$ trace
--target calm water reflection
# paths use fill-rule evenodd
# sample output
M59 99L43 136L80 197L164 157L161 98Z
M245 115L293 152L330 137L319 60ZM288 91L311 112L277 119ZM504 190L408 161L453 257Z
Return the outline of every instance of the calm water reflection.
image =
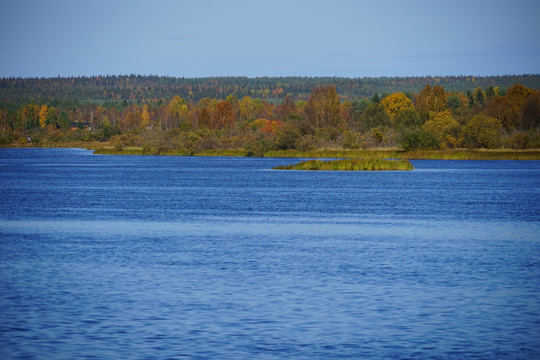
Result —
M2 149L0 157L0 358L231 358L235 359L270 358L513 358L540 358L540 162L494 161L414 161L415 172L293 172L268 170L275 165L295 161L288 159L98 156L81 149Z

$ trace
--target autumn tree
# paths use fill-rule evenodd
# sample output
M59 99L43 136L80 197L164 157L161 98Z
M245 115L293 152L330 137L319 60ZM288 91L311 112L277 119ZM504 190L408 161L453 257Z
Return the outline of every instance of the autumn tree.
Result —
M352 124L353 120L353 116L354 110L351 101L347 100L341 103L340 104L340 119L342 120L341 129L350 127Z
M433 117L429 120L424 123L423 128L426 131L434 135L442 146L449 146L453 147L457 145L457 140L456 138L459 127L459 123L452 117L450 110L445 110L445 111L434 113Z
M441 86L434 86L433 89L429 83L419 93L416 98L416 110L423 112L440 112L446 110L446 96L444 88Z
M203 107L199 109L197 117L197 126L203 128L203 127L210 128L211 128L211 118L209 109L207 107Z
M483 113L488 116L496 118L500 121L504 129L508 132L512 132L517 126L519 122L519 114L516 108L507 96L495 96L490 98L486 101L486 105Z
M242 123L246 123L254 120L255 119L255 115L253 109L252 102L253 104L252 99L248 96L244 96L238 103L238 121Z
M400 111L407 110L413 110L414 108L412 102L404 93L400 92L396 92L386 97L382 100L380 104L382 105L392 122L396 116Z
M212 121L212 112L213 108L217 105L217 100L213 99L207 97L200 100L197 105L197 123L196 125L200 128L205 128L209 129L213 128Z
M433 91L433 100L432 111L439 112L446 110L446 94L444 88L441 86L434 86Z
M125 114L121 119L120 126L121 131L125 131L133 129L140 128L142 123L142 118L141 114L138 110L137 106L133 105L126 109Z
M276 134L277 130L283 125L283 122L277 120L257 119L263 121L263 123L260 129L261 132L272 136Z
M141 113L141 127L146 128L148 128L150 125L150 115L148 111L148 105L144 104Z
M463 127L463 135L467 146L475 148L479 147L482 148L495 148L501 145L502 141L502 126L500 121L495 118L482 115L476 115Z
M181 122L185 121L188 112L188 108L186 103L184 99L179 96L174 96L170 101L168 105L169 115L170 122L168 124L168 128L177 128Z
M520 119L520 125L521 129L526 130L538 128L540 125L540 93L538 91L533 95L529 96L523 104Z
M40 127L44 128L46 126L47 122L47 114L48 110L46 105L42 105L40 108L39 113L39 123Z
M262 102L263 108L262 106L263 113L259 115L261 115L265 118L273 118L274 116L274 105L265 100L262 100Z
M520 114L521 108L529 96L534 95L535 91L524 86L520 84L515 84L507 89L506 94L507 97L518 114L519 112Z
M260 118L267 118L269 117L266 111L265 105L264 101L258 98L256 98L251 101L250 108L250 113L252 114L253 118L253 119Z
M276 134L274 141L274 147L279 150L284 150L297 148L297 143L301 137L301 133L297 126L293 123L288 122L284 124L277 129Z
M293 114L297 112L297 108L295 103L289 96L285 96L285 97L281 103L277 106L276 111L276 115L280 118L284 119L288 118L291 114Z
M319 87L313 90L307 103L305 108L306 116L315 128L330 126L336 126L339 121L340 110L339 105L339 98L335 86L322 86L324 87Z
M431 111L432 107L432 103L433 93L432 88L430 84L427 84L419 93L416 98L416 106L415 106L418 111L423 111L427 112Z
M230 102L222 101L218 103L214 112L213 121L213 125L218 129L222 129L224 128L231 129L234 127L235 119L233 108Z

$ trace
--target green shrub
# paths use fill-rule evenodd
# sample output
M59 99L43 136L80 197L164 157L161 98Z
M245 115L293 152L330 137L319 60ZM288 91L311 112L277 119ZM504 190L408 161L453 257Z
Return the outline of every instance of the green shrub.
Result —
M502 143L502 124L498 119L482 115L477 115L470 120L463 128L463 135L466 145L473 148L493 148L500 147Z
M423 150L435 150L440 148L440 144L438 140L434 134L419 127L416 131L407 132L402 135L399 141L400 146L406 151L422 149Z

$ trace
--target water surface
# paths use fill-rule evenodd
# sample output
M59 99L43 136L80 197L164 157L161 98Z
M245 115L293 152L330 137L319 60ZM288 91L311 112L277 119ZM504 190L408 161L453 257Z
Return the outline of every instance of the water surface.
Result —
M272 166L287 164L295 159L122 156L99 156L83 149L2 149L0 157L0 358L121 358L130 359L175 358L287 359L368 358L540 358L540 161L412 161L417 170L409 172L311 172L270 170Z

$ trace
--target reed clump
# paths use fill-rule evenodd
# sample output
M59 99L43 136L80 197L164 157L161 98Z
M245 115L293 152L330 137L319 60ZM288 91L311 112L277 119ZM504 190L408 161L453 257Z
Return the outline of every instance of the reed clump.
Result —
M280 170L316 170L339 171L378 171L409 170L413 170L414 168L410 161L405 159L395 160L372 158L365 159L348 159L324 161L322 160L311 160L305 161L295 164L274 167L273 169Z

